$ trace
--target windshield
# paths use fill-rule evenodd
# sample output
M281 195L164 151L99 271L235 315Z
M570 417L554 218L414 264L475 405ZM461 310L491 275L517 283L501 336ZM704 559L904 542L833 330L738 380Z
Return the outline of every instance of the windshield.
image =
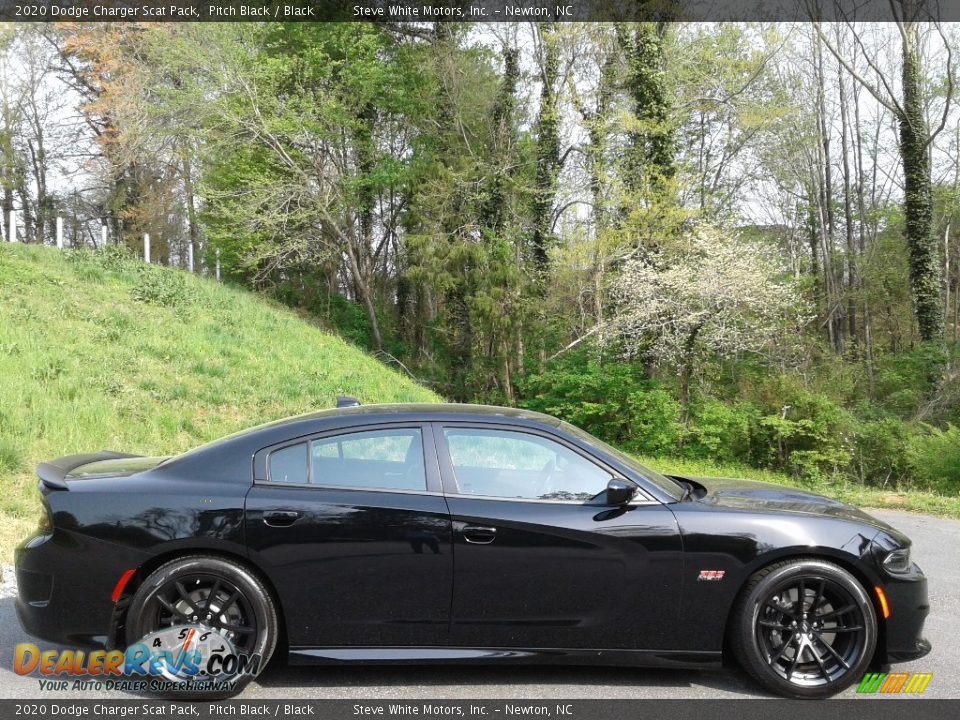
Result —
M670 496L676 500L681 500L683 496L684 486L673 480L644 465L629 455L593 436L577 427L566 422L562 422L561 427L568 432L604 453L611 456L653 483Z

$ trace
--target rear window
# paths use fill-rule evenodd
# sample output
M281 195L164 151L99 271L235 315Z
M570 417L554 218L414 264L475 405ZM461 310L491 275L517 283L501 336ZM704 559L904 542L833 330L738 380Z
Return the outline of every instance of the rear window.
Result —
M304 484L308 482L307 443L299 443L282 449L271 451L269 458L269 479L274 482Z
M349 432L296 443L270 451L267 460L267 474L270 482L289 484L308 484L315 487L413 491L425 491L427 487L423 441L420 428L391 428L379 430Z
M351 433L318 439L311 442L312 483L316 485L395 490L426 490L426 480L422 439L420 430L415 428L404 428Z

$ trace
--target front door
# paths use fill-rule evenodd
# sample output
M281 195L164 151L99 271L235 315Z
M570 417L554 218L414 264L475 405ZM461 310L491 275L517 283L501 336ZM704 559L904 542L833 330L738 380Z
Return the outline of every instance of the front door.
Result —
M672 512L661 503L643 498L627 507L611 508L590 501L604 491L613 473L571 443L549 433L502 426L446 424L435 427L447 500L453 523L455 571L451 626L451 644L472 647L669 649L678 618L682 557L678 526Z
M246 500L246 539L252 558L267 572L283 600L290 647L391 646L445 644L447 637L453 566L450 517L440 487L432 436L420 426L391 426L372 430L344 431L293 441L263 451L267 457L256 465L263 468Z

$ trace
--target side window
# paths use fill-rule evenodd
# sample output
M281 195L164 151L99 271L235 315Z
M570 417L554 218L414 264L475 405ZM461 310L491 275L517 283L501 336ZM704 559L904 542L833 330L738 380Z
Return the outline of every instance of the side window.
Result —
M604 491L611 477L609 473L564 445L544 437L522 432L465 428L445 428L444 433L459 491L464 494L509 498L580 501L589 499Z
M318 439L311 442L312 482L317 485L384 489L415 490L426 490L426 478L421 430L413 428L404 428L351 433Z
M269 477L272 482L295 483L308 483L307 447L305 442L294 445L271 452L269 456Z

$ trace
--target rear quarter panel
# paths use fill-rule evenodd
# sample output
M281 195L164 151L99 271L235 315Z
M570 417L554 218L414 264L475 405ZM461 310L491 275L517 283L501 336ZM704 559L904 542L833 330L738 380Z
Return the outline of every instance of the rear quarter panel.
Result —
M162 479L148 473L124 478L90 478L71 483L69 490L46 491L44 498L54 522L53 534L28 539L17 553L17 569L54 578L47 617L57 625L46 632L50 639L99 644L110 634L114 602L111 596L118 579L127 569L140 568L157 556L187 549L227 552L246 558L243 530L243 503L249 484L188 480L165 475Z

